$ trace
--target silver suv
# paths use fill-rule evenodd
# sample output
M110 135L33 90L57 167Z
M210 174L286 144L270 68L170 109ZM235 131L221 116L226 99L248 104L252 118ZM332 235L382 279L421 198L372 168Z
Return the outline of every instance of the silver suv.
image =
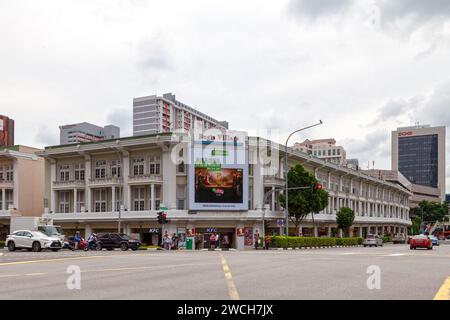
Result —
M376 246L374 247L383 246L383 241L381 237L378 235L371 234L367 235L363 242L364 247L370 246L368 247Z
M54 237L50 237L46 235L39 231L22 230L18 230L9 235L8 236L5 243L9 251L14 251L23 248L37 252L41 251L43 249L50 249L53 251L57 251L62 248L62 244L59 238Z

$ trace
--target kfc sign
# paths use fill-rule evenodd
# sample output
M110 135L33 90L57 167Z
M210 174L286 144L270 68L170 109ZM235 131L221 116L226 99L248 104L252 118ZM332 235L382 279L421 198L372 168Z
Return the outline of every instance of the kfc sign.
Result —
M399 132L398 135L399 137L412 136L413 134L413 132L412 131L409 131L405 132Z

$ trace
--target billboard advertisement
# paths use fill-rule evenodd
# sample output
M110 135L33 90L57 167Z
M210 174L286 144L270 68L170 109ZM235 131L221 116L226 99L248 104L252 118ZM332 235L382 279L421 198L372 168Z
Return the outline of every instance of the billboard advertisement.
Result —
M248 158L246 148L247 133L246 132L217 129L213 129L199 133L194 131L190 154L189 181L189 210L248 210Z

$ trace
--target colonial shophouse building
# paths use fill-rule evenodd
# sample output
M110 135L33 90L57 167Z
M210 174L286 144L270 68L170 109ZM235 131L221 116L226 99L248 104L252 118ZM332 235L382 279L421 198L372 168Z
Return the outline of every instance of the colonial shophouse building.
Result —
M40 216L44 208L44 159L35 154L39 149L19 145L4 148L0 150L0 240L5 240L9 230L11 215L36 216Z
M234 211L193 211L188 208L189 202L188 165L179 159L186 159L186 150L179 149L181 137L168 133L130 137L96 143L74 144L49 147L38 154L46 159L46 181L45 198L49 205L44 215L53 218L55 223L63 226L68 235L79 229L87 234L94 232L117 232L119 221L123 232L140 238L142 242L155 245L160 243L162 232L177 233L182 241L188 233L194 231L197 236L196 246L201 248L208 245L209 234L216 232L222 237L227 234L231 240L231 246L240 249L252 244L252 236L256 229L261 233L264 219L266 232L276 234L281 231L277 223L284 215L278 201L280 191L284 186L284 146L261 138L249 137L247 147L249 162L248 189L248 210ZM330 195L329 206L321 212L314 215L315 225L310 215L303 221L300 230L303 235L334 236L339 234L336 223L336 214L343 205L352 208L356 216L352 233L356 236L363 236L369 233L406 233L406 228L411 225L409 217L409 199L411 192L400 185L378 179L357 171L328 162L289 148L288 158L289 168L299 163L315 175ZM161 228L157 221L157 213L163 203L166 208L168 223ZM289 233L295 235L298 231L291 223ZM179 161L174 161L173 153L177 155Z

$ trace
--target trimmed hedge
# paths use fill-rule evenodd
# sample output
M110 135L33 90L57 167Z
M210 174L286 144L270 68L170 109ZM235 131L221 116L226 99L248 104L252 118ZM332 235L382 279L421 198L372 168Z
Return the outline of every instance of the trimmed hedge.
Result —
M5 241L0 241L0 248L4 248L5 244Z
M348 246L361 245L363 241L363 238L356 237L350 238L338 238L316 237L298 237L273 236L271 239L271 246L279 248L290 248L313 247L318 247L341 246Z
M390 242L392 242L392 240L391 236L383 236L382 239L383 243Z

